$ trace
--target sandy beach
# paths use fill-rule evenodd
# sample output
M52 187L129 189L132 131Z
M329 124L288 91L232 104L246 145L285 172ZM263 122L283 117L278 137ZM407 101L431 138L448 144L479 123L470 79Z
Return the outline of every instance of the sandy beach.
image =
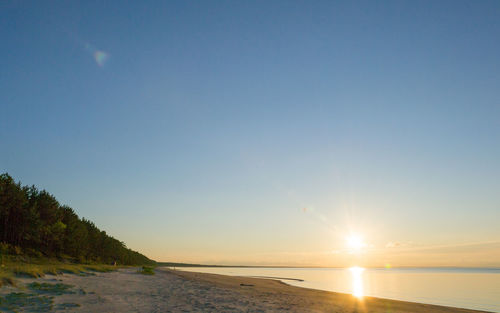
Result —
M276 280L244 277L239 277L158 269L155 275L144 275L137 273L137 269L130 268L108 273L93 273L87 276L68 274L55 276L49 275L40 279L23 278L19 280L19 288L5 287L0 290L0 296L4 297L0 305L0 311L13 312L135 312L371 312L375 313L422 312L432 313L443 312L482 312L471 310L366 297L361 300L350 295L295 287Z

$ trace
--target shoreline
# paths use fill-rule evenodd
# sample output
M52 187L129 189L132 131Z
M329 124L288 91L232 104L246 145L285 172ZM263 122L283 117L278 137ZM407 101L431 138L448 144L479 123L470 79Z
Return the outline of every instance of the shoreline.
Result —
M291 266L269 265L220 265L198 264L181 263L163 262L158 262L158 267L165 268L176 268L180 269L185 268L255 268L259 269L264 268L287 269L295 269L299 268L308 269L344 269L349 267L343 266ZM365 266L364 268L372 270L422 270L420 269L429 270L441 270L445 271L450 270L478 271L480 272L484 271L488 272L492 271L496 271L500 272L500 266L455 266L451 265L447 266L392 266L389 268L382 266Z
M308 298L304 302L309 302L310 306L303 308L305 313L309 309L313 312L357 312L358 309L364 312L370 312L383 313L390 311L391 313L402 312L413 312L417 313L424 312L434 313L447 312L485 312L492 313L488 311L429 304L366 296L359 299L350 294L329 291L296 286L290 285L283 281L269 278L262 278L226 275L167 269L162 269L187 279L201 281L225 288L238 289L239 284L247 285L252 285L256 293L260 293L271 292L279 294L286 294L298 298Z
M49 306L51 312L89 312L259 312L339 312L406 313L410 312L421 313L448 313L452 312L469 313L488 312L483 311L368 297L358 299L351 295L293 286L274 279L234 276L183 271L157 267L155 275L141 275L136 268L127 268L107 273L96 272L81 276L72 274L50 275L37 279L31 278L20 278L19 288L7 287L0 288L0 312L9 296L22 293L31 300L14 308L20 312L44 312Z

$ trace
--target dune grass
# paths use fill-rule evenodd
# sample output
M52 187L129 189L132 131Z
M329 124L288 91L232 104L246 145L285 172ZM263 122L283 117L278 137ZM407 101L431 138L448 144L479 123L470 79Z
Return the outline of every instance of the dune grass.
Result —
M69 294L74 293L76 292L69 290L75 286L59 283L53 284L47 283L43 283L33 282L29 284L28 285L29 289L36 291L40 293L44 293L56 295Z
M15 286L16 284L15 280L12 273L8 272L9 271L0 270L0 287L1 287L5 285L10 285Z
M76 274L86 274L89 272L108 272L113 271L117 269L117 267L109 265L102 265L94 264L96 265L78 264L63 264L65 263L57 264L44 264L22 263L18 263L9 265L6 270L11 271L17 276L26 276L34 278L42 277L47 274L56 275L67 273Z
M27 292L12 292L3 296L0 296L0 312L16 312L20 311L37 312L49 312L55 310L64 310L78 307L81 305L74 303L64 303L56 305L54 303L54 296L59 296L65 294L74 294L78 291L73 290L74 286L60 283L53 284L49 283L44 283L32 282L23 290Z
M155 274L154 269L153 267L147 266L142 266L142 270L139 271L139 273L146 275L153 275Z
M34 312L49 312L53 310L53 302L51 296L42 296L20 292L14 292L9 294L4 297L0 297L0 311L5 312L18 312L22 309Z
M20 277L24 276L25 277L37 278L42 277L48 274L57 275L67 273L85 276L93 275L93 272L110 272L122 267L102 264L80 264L63 262L56 260L40 258L29 262L24 261L14 258L3 257L0 266L0 287L4 285L11 285L15 286L16 282L15 280L16 276Z

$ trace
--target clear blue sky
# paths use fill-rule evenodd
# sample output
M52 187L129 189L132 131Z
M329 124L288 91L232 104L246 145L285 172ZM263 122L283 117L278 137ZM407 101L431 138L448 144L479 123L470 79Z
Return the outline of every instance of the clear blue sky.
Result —
M497 255L479 261L483 265L500 265L500 1L246 1L108 1L2 1L0 8L0 172L9 172L15 179L44 188L115 237L156 260L232 263L340 264L345 234L355 232L362 235L368 249L387 256L391 248L422 249L470 247L453 253L449 261L469 266L474 258L468 249L493 245ZM392 257L372 262L390 262Z

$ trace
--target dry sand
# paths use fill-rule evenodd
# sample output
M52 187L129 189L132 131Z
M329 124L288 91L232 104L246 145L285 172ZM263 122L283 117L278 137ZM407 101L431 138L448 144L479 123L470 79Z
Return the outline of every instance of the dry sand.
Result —
M428 313L447 312L481 312L478 311L382 299L367 297L360 300L350 295L302 288L287 285L279 281L267 279L229 276L157 269L154 276L138 274L136 269L123 269L110 273L99 273L85 277L67 274L58 276L49 276L35 280L26 278L21 281L26 285L34 281L41 283L61 283L74 286L61 294L46 294L51 297L50 312L203 312L354 312L393 313L424 312ZM21 312L39 312L48 308L33 303L16 308ZM0 295L5 295L16 290L9 288L2 288ZM35 292L28 289L20 292Z

